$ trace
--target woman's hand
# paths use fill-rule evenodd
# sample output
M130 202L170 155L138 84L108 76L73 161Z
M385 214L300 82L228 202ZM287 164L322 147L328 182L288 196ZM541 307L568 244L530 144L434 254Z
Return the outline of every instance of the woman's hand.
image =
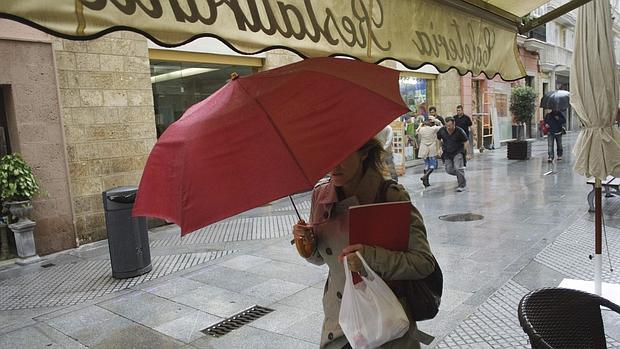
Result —
M312 232L312 228L302 219L300 219L297 224L293 225L293 234L295 239L298 240L308 239L310 241L314 242L314 235Z
M360 259L355 253L356 251L360 251L364 248L362 244L353 244L355 245L350 245L344 248L338 258L339 262L343 262L345 255L347 258L347 262L349 266L350 271L360 273L364 270Z
M306 258L310 257L316 248L316 239L311 226L306 223L303 219L300 219L297 224L293 225L293 232L295 244L298 252L302 257Z

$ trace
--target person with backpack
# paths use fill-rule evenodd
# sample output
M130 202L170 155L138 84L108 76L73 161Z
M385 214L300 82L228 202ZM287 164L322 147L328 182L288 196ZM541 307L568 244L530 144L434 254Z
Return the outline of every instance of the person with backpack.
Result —
M324 288L323 307L325 316L322 331L320 348L351 348L339 324L340 305L345 282L343 259L346 255L350 269L355 272L364 273L360 259L354 253L358 251L371 268L388 284L394 280L422 280L435 273L439 270L427 239L426 229L420 212L412 204L410 209L411 221L409 232L409 245L407 251L392 251L380 247L357 244L348 246L348 207L358 205L386 201L412 201L404 187L383 177L382 144L373 138L331 170L329 179L320 182L313 189L309 222L301 220L293 226L294 239L304 243L296 246L301 256L311 263L318 265L328 264L329 272ZM403 295L399 297L410 323L409 330L404 336L384 344L380 348L420 348L420 341L425 340L427 335L417 329L415 315L410 310L410 300L423 298ZM437 301L431 306L436 314ZM299 248L305 246L310 248Z

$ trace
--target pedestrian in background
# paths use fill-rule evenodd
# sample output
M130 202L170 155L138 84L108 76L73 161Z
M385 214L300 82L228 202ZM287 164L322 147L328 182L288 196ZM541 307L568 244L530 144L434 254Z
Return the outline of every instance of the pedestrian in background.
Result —
M456 191L461 192L465 190L466 184L466 180L464 171L465 161L465 156L469 141L464 130L457 126L456 126L454 118L448 116L445 120L447 124L438 131L437 138L441 141L442 147L442 158L445 164L445 169L448 174L456 176L458 184Z
M437 133L442 127L438 119L434 119L431 114L428 121L420 126L417 131L420 141L419 157L424 159L425 166L424 171L424 175L420 178L424 187L429 187L430 185L429 179L431 174L438 166L436 157L438 153L437 142Z
M384 164L389 173L390 177L395 181L398 182L398 176L396 171L394 162L393 157L393 151L392 147L393 143L393 131L392 126L388 125L376 135L376 139L381 142L385 151L383 158Z
M445 125L445 121L443 117L437 114L437 110L435 106L431 106L429 109L429 118L433 118L438 119L442 126Z
M414 146L415 144L415 131L413 117L409 116L406 116L404 120L404 127L406 139L406 146Z
M354 252L358 251L371 268L384 280L420 280L431 274L436 267L427 238L425 226L421 214L412 204L410 209L411 221L409 232L409 243L407 251L394 251L379 247L358 244L348 246L348 208L355 205L375 203L380 194L385 195L387 201L411 201L409 194L401 185L393 184L385 185L382 170L383 164L381 160L383 149L379 141L372 139L332 169L330 179L319 184L313 189L309 225L302 220L292 227L295 240L310 239L315 248L307 254L299 252L308 262L318 265L328 264L329 272L324 288L323 303L324 317L320 348L325 349L351 348L339 324L340 304L345 283L345 277L342 259L346 255L351 272L364 272L360 260ZM409 330L403 337L384 344L380 348L390 349L411 348L420 348L417 326L403 297L399 299L410 322Z
M471 151L467 151L467 159L471 159L473 155L473 139L470 128L473 124L471 119L468 115L464 114L463 106L459 104L456 108L456 115L453 116L455 123L456 127L461 128L465 133L467 137L470 146L468 147Z
M552 162L554 158L554 141L557 146L557 161L562 160L563 152L562 139L562 135L566 133L565 128L566 120L562 112L554 110L547 114L546 114L544 118L545 124L548 129L547 139L548 141L548 162Z

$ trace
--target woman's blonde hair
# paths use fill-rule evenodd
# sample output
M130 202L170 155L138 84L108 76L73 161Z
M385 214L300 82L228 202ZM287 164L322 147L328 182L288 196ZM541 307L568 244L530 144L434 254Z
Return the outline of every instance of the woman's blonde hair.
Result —
M370 138L363 146L359 148L357 152L361 155L367 154L367 156L364 160L362 164L363 172L364 174L370 168L382 174L384 170L384 163L383 159L385 152L381 142L375 138Z

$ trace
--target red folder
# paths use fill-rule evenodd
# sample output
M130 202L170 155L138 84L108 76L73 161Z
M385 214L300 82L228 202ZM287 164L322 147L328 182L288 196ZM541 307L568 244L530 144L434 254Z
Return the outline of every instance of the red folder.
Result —
M408 251L409 231L411 220L411 203L407 201L398 201L355 206L349 207L349 244L351 245L359 243L364 245L377 246L396 251Z

